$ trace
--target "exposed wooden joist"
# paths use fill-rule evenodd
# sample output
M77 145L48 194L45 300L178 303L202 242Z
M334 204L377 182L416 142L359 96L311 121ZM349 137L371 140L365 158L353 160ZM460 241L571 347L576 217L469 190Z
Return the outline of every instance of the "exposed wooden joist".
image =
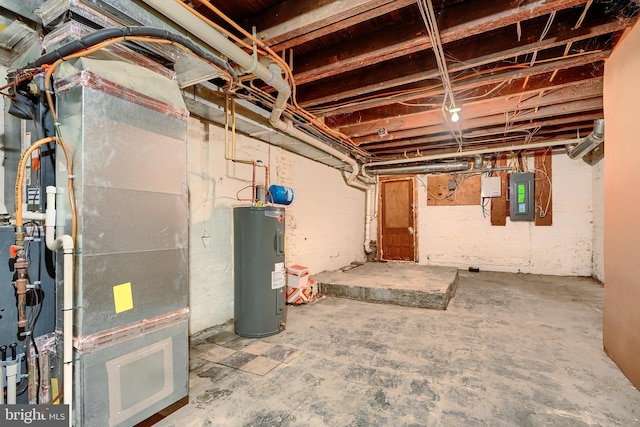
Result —
M550 88L543 96L539 96L539 90L525 91L518 95L510 95L467 103L461 113L462 119L460 125L472 118L496 114L501 114L549 105L558 104L571 100L577 100L601 97L603 86L602 78L595 78L582 81L573 84ZM443 122L442 110L439 108L428 111L375 121L358 123L348 126L342 126L338 130L353 137L376 134L381 127L385 128L388 133L415 127L422 127Z
M257 34L259 38L267 43L273 50L278 51L291 48L309 41L391 12L415 3L415 0L298 0L284 2L245 21L244 25L246 29L255 26L258 30Z
M295 78L299 84L347 72L363 66L363 64L369 65L430 48L431 44L421 20L413 20L409 23L403 22L380 31L374 35L364 34L338 46L330 46L296 58ZM494 0L478 0L471 4L463 3L453 6L439 25L442 42L448 43L549 13L555 10L566 8L584 3L585 0L522 0L515 2L498 2Z
M465 138L463 140L463 147L466 149L471 149L502 144L521 144L526 141L531 142L538 142L556 140L567 140L576 137L576 130L587 132L593 129L593 123L589 122L580 127L572 126L561 131L542 134L531 137L520 134L508 134L503 137L486 138L481 140ZM378 159L385 158L393 158L401 155L404 156L408 153L414 153L417 155L423 155L429 153L434 150L441 150L445 148L449 148L453 149L458 148L459 142L454 139L452 135L448 135L448 139L444 139L436 143L426 144L413 144L398 148L389 149L371 150L371 154Z
M454 91L458 93L471 90L483 86L495 85L523 78L550 73L557 69L563 70L590 64L596 65L610 55L609 50L550 62L524 68L518 67L512 71L498 72L474 79L468 79L458 83L454 83ZM359 124L376 121L383 117L389 118L390 114L387 105L419 99L423 99L427 96L434 97L442 94L444 90L440 87L423 92L412 91L404 95L398 95L390 99L380 101L374 104L377 108L363 109L362 105L359 110L351 111L337 116L326 117L326 123L333 127L343 127L353 124ZM350 114L356 111L356 114Z
M463 136L466 141L481 141L494 137L514 135L518 137L524 136L537 128L554 128L548 131L544 130L540 131L539 135L544 136L554 132L566 132L577 128L588 129L593 128L593 120L602 118L602 112L582 114L579 121L574 117L564 117L538 121L526 122L507 128L503 125L464 132ZM449 133L433 135L426 135L424 127L408 130L406 136L402 138L395 134L396 138L392 140L387 140L360 146L375 154L382 151L399 153L412 147L422 149L435 144L451 140L453 136Z
M305 108L362 96L366 94L420 81L437 78L439 74L433 54L426 53L417 57L405 57L387 62L379 66L356 73L344 75L339 79L324 79L298 88L298 103ZM525 38L514 47L513 37L508 36L512 29L504 29L491 37L493 41L476 48L463 43L448 48L447 53L452 57L456 58L456 62L449 64L448 69L452 74L489 64L547 49L556 47L602 35L620 31L626 24L619 20L588 28L584 27L574 30L564 27L559 30L555 27L553 32L541 41L527 44Z
M503 125L507 128L522 123L530 121L538 121L546 118L573 115L578 115L585 112L590 114L594 111L601 111L603 103L601 97L584 100L569 102L522 111L516 116L514 116L508 121L504 114L490 115L467 120L460 124L460 130L464 132L465 130ZM442 123L420 128L423 135L430 135L451 132L452 128ZM581 121L577 116L575 121Z

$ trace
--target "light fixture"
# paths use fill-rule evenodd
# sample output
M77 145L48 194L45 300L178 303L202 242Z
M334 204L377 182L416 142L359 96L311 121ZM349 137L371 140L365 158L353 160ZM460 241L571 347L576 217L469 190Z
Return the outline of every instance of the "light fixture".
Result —
M460 109L462 108L456 107L448 109L450 114L451 114L451 121L455 123L456 122L458 122L460 117L458 113L462 110Z

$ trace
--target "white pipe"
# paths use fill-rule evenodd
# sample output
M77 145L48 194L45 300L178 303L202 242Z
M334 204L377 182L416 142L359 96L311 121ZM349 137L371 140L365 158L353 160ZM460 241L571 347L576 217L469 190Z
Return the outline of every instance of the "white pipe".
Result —
M45 213L29 211L25 208L24 210L23 208L23 220L38 221L44 221L46 216L46 214Z
M274 88L278 93L275 105L271 115L270 121L277 121L285 107L286 102L291 94L291 89L288 84L281 76L277 75L239 47L205 22L179 5L176 1L162 0L142 0L148 5L197 37L208 45L234 61L245 71L249 70L268 85Z
M16 404L17 382L17 376L19 359L17 359L15 363L7 365L6 364L7 382L7 404Z
M370 185L366 190L365 205L366 209L365 222L364 250L366 254L371 254L372 250L370 242L371 232L372 211L372 197L374 186Z
M1 366L0 369L0 405L4 405L4 381L5 375L3 370Z
M363 190L367 190L368 185L357 180L360 169L358 164L354 159L338 150L333 148L311 136L295 128L292 123L282 120L278 120L278 122L271 124L276 128L283 131L289 135L302 141L350 165L352 170L346 181L348 185Z
M63 288L63 404L69 405L69 425L72 426L73 414L73 337L73 287L74 261L73 257L74 247L74 242L71 236L67 235L63 235L55 238L55 229L56 211L55 207L56 187L52 186L46 187L47 199L45 229L46 244L50 250L55 251L62 248L64 255Z
M245 71L249 70L268 85L275 89L278 93L269 121L274 128L284 131L285 133L335 157L351 166L352 171L347 180L348 185L363 190L367 190L367 185L357 181L360 170L358 163L351 157L333 148L311 136L297 129L293 125L282 120L281 115L286 107L286 103L291 93L291 89L284 79L259 62L255 63L254 58L206 23L193 14L186 10L175 1L159 0L142 0L148 5L174 22L184 28L214 49L233 60Z

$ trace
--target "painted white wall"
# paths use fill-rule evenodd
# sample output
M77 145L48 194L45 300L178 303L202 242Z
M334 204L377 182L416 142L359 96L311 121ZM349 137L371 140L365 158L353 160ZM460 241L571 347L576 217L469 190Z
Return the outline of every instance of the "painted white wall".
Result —
M593 277L602 282L605 282L604 253L605 205L604 200L605 191L604 176L605 161L602 159L592 166L592 170L593 206Z
M553 227L536 226L531 222L511 222L508 218L506 226L491 226L489 215L483 217L481 206L427 206L426 188L419 183L418 231L419 235L419 264L453 266L464 269L473 266L485 270L541 274L592 276L593 217L592 198L592 167L580 160L571 160L563 153L552 155ZM427 176L421 176L422 180L426 183Z
M235 197L251 198L250 189L241 190L251 184L252 167L224 160L224 129L190 118L188 140L188 162L190 205L190 305L191 313L190 332L193 333L233 318L233 246L232 207L241 203ZM245 136L237 135L236 157L262 161L270 166L270 183L288 186L295 190L294 202L286 208L286 265L300 264L309 267L310 274L347 265L351 262L364 260L362 245L364 237L364 192L347 186L338 170L329 167ZM258 183L263 183L263 171L258 170Z

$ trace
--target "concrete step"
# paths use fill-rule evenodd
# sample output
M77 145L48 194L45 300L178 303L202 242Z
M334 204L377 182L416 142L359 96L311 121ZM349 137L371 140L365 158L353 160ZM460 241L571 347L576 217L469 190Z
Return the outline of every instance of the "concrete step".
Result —
M326 271L311 277L319 283L320 294L330 296L358 300L367 302L393 304L397 305L442 310L446 309L450 299L454 296L458 280L458 270L453 267L422 266L411 263L372 262L344 271Z

